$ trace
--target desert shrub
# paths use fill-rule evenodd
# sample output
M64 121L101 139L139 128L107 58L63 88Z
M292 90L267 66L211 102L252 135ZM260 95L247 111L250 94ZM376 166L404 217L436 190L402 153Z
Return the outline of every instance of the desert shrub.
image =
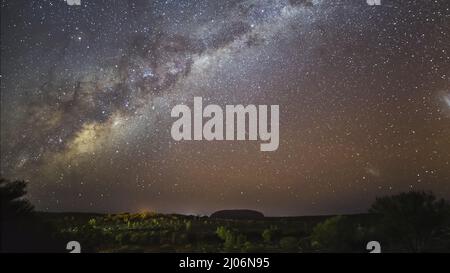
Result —
M130 241L130 234L126 232L119 232L115 237L115 241L120 245L128 244Z
M149 234L145 232L132 232L130 235L129 242L133 244L141 245L145 245L151 242Z
M282 250L282 251L289 252L297 252L299 249L299 241L297 238L290 236L286 237L283 237L281 238L279 243Z
M190 232L192 228L192 222L189 220L188 219L185 223L185 228L187 232Z
M254 244L249 241L245 241L241 249L242 252L254 252L258 249L257 248Z
M264 229L262 233L262 237L265 243L270 243L272 238L272 233L270 229Z
M219 226L216 231L216 233L220 239L222 239L224 242L223 246L225 251L233 251L239 249L243 246L246 241L246 236L242 234L239 234L236 230L232 230L227 228L223 226Z
M262 234L261 235L265 243L271 243L274 239L274 238L279 236L281 233L277 226L271 226L268 228L263 230Z
M365 239L364 228L350 221L347 217L341 216L334 216L316 225L313 230L311 237L311 243L313 248L324 251L337 251L342 252L363 251L365 246L364 243Z
M91 227L96 227L97 223L96 219L94 218L93 218L89 220L88 223Z

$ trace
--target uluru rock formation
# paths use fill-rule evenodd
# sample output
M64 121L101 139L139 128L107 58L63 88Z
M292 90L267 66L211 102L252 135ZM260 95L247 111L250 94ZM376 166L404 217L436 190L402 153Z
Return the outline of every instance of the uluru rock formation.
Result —
M252 219L262 219L264 218L264 214L260 212L254 210L240 209L234 209L232 210L222 210L215 212L210 216L211 218L228 219L243 219L247 220Z

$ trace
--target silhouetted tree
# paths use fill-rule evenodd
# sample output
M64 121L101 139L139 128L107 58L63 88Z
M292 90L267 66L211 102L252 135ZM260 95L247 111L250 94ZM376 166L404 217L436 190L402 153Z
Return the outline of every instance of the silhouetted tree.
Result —
M29 201L23 198L26 193L26 182L22 181L13 181L11 182L5 179L1 178L0 179L1 216L2 221L9 221L17 218L30 216L34 208Z
M449 224L450 214L450 207L448 202L442 199L438 200L433 193L412 191L407 193L401 193L397 195L377 198L369 211L380 216L378 230L388 242L391 242L397 246L406 250L417 252L431 250L430 246L430 242L437 237L442 235L442 233Z
M23 181L11 181L1 178L0 179L1 217L0 225L1 231L1 252L50 252L65 251L64 245L55 238L56 233L53 227L43 221L34 211L34 209L30 202L24 198L27 184Z

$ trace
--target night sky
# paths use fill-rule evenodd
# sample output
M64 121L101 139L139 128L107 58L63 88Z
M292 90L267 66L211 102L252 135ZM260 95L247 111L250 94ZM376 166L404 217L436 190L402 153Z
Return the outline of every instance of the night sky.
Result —
M267 215L305 215L364 212L376 197L411 190L431 190L439 197L450 198L450 5L447 0L400 1L382 0L382 6L368 6L365 0L338 1L324 0L270 0L132 1L81 0L81 6L69 6L62 0L35 1L1 0L1 176L11 179L23 179L29 182L29 198L38 210L112 212L148 210L194 214L207 214L220 209L241 208L256 209ZM260 152L260 141L174 141L169 133L174 119L169 113L175 105L184 103L192 106L194 96L202 96L204 104L251 104L280 105L280 146L275 152Z

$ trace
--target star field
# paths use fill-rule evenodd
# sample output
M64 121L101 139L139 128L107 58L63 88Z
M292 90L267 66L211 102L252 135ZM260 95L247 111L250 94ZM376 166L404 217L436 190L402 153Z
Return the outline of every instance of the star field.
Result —
M81 0L81 6L69 6L62 0L23 1L1 0L1 173L5 178L29 180L29 198L40 210L109 212L151 210L207 215L217 209L242 208L258 209L268 215L293 215L365 212L375 197L410 190L430 190L441 197L450 198L450 7L446 1L382 1L382 6L368 6L364 0L340 1L315 0L151 1L146 0L110 1ZM247 141L173 141L170 135L172 106L183 103L192 106L194 96L202 96L205 104L249 104L280 105L280 144L277 152L260 152L259 143Z

